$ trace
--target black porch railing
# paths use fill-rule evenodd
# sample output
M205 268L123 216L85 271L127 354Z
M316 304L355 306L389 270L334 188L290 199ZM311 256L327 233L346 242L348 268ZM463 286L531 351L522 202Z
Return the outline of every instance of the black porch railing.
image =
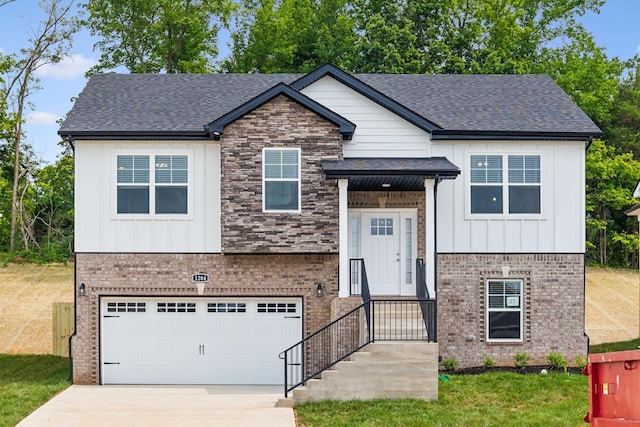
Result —
M422 304L424 303L429 313L433 312L435 301L407 300L369 300L310 335L281 353L280 357L284 362L284 393L286 398L289 392L328 369L340 361L345 359L371 342L380 341L420 341L435 342L429 335L422 318ZM370 322L366 321L368 310L370 314Z
M437 327L436 325L437 307L435 299L431 299L426 282L426 276L424 260L419 258L416 261L416 295L420 304L423 320L428 332L428 336L432 338L433 342L437 342Z
M279 354L284 363L284 393L286 398L289 392L328 369L340 361L345 359L371 342L380 341L419 341L436 342L435 327L436 301L429 298L423 261L418 259L416 263L416 289L417 299L381 299L371 300L365 266L363 259L350 259L350 295L362 295L363 303Z

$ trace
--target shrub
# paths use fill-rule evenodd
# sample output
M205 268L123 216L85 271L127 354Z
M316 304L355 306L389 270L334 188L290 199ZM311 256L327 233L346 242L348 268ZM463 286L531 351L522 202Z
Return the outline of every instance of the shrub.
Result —
M580 356L582 355L575 357L575 362L578 368L583 369L587 366L588 360L589 359L585 356Z
M511 358L514 362L515 367L519 369L524 369L528 364L531 356L526 353L522 352L518 352Z
M444 359L441 363L443 367L446 371L455 371L457 367L458 363L456 359L454 358L446 358L448 359Z
M484 368L488 368L495 367L496 365L496 363L494 359L487 355L485 355L484 358L483 364Z
M567 362L562 355L562 354L555 352L550 352L546 357L546 359L552 369L562 369L566 368L568 364Z

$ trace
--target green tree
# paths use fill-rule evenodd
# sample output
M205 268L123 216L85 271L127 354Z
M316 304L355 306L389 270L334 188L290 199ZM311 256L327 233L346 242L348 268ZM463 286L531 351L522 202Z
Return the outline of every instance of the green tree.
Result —
M244 0L236 17L235 28L231 35L232 44L230 54L221 64L222 71L243 73L252 72L267 73L288 72L307 72L327 62L331 62L348 70L348 65L356 38L351 18L347 15L347 1L340 0Z
M587 232L587 253L590 260L601 265L608 265L611 261L619 265L623 263L624 258L620 258L620 254L628 253L630 247L635 241L632 236L636 221L625 216L622 211L636 203L632 193L640 175L640 162L634 160L631 153L617 153L614 147L607 145L601 140L595 140L588 149L586 156L586 194Z
M622 81L619 86L619 90L617 96L612 101L611 121L610 126L605 127L605 138L609 144L613 145L621 152L632 152L635 159L640 159L640 58L636 57L629 64L631 71Z
M359 37L356 42L351 68L355 71L365 73L419 73L422 69L422 62L421 55L417 47L417 39L415 33L414 23L406 16L406 3L401 1L395 2L384 0L355 0L352 12Z
M34 231L42 250L42 258L46 261L65 261L73 251L74 201L74 159L71 153L67 151L61 155L53 165L46 165L37 171L34 181L34 216L36 220L34 224Z
M210 71L211 60L217 55L217 37L221 24L225 23L231 12L233 5L231 0L89 0L81 6L89 13L84 23L93 35L99 38L95 46L102 53L97 66L91 72L108 70L123 66L132 73L157 73L163 71L169 73L193 73Z
M46 17L33 32L33 36L29 41L29 46L21 50L19 55L11 56L6 63L5 75L1 82L0 93L4 104L12 110L11 129L5 136L6 141L13 147L13 168L10 237L10 250L15 251L18 226L26 249L30 242L36 242L31 233L32 219L27 217L26 203L29 189L28 179L33 173L33 157L24 153L31 153L30 147L23 146L23 131L22 126L30 95L39 88L39 81L35 74L38 69L47 64L59 62L70 47L72 36L78 29L77 23L71 15L72 2L64 2L64 0L40 1L39 5L44 12Z

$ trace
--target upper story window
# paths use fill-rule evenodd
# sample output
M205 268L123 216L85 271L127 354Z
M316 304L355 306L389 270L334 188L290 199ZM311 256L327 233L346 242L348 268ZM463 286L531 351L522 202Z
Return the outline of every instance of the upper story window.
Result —
M178 214L182 215L188 213L188 190L189 180L188 155L117 155L117 214Z
M539 155L470 155L470 184L471 214L541 214L541 168ZM506 174L504 170L505 164L507 168Z
M300 149L296 148L280 148L276 149L268 148L263 149L263 211L281 211L300 212Z

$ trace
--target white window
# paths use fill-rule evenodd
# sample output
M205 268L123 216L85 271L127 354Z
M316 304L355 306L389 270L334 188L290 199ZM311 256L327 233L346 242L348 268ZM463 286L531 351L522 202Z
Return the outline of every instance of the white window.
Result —
M523 321L522 292L523 284L522 280L504 280L492 279L487 281L487 299L486 303L487 311L486 315L487 333L487 341L522 341L523 331Z
M291 149L286 148L273 149L269 148L263 150L263 211L279 211L300 212L300 150L296 148Z
M470 214L541 214L541 168L539 155L470 155ZM507 174L503 172L505 163L507 167Z
M187 155L117 155L117 204L116 213L121 214L146 214L159 215L176 214L183 215L188 214L188 202L189 172ZM150 167L152 160L154 167Z

